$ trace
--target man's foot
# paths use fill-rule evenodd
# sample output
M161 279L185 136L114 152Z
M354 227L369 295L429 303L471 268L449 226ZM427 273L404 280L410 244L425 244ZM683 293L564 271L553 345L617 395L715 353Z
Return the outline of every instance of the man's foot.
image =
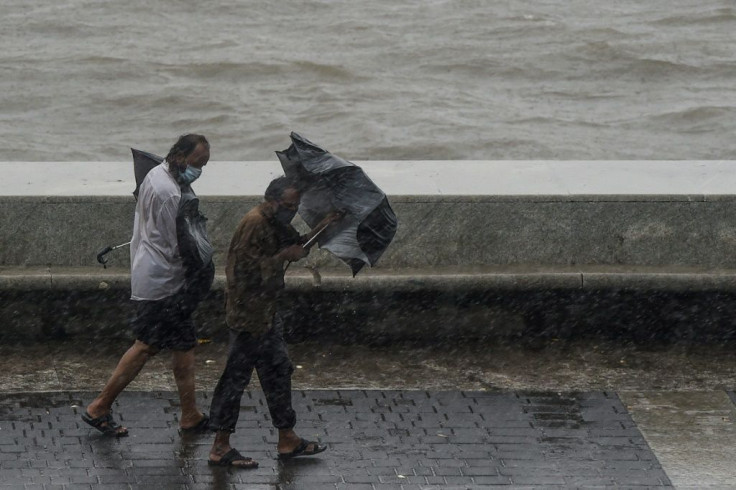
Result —
M194 410L190 410L185 413L183 411L180 413L179 424L180 429L190 428L200 423L207 414L196 409Z
M325 445L320 445L318 442L301 439L299 444L293 450L286 452L279 451L278 458L282 460L286 460L301 456L310 456L318 454L325 451L328 447Z
M209 423L210 419L208 415L203 413L200 420L193 424L186 426L180 425L180 432L190 434L195 433L201 433L207 431L209 428Z
M106 414L96 417L92 417L86 410L85 413L81 415L82 420L99 431L106 435L118 437L123 437L128 436L128 432L127 428L120 426L113 420L111 411Z
M244 469L254 469L259 467L258 463L249 457L245 457L239 453L236 449L231 448L226 453L221 455L211 452L208 461L208 465L213 466L234 467Z

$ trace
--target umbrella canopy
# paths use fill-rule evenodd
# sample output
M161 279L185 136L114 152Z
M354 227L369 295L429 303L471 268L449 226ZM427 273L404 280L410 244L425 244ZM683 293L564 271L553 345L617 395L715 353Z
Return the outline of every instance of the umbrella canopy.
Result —
M342 220L319 236L318 241L320 247L326 249L350 266L354 276L367 264L374 266L394 237L398 226L397 218L386 196L357 165L334 155L295 133L291 133L292 144L284 151L276 152L286 175L300 180L305 186L298 213L312 229L332 210L343 210L346 214Z
M164 158L154 154L131 148L133 158L135 179L136 181L136 187L133 193L137 201L137 199L140 187L145 177L151 169L163 162Z

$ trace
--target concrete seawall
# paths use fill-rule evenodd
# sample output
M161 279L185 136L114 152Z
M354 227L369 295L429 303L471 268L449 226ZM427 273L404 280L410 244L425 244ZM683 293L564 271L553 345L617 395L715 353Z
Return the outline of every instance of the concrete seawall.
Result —
M401 223L395 239L377 265L378 269L420 268L531 264L544 266L605 265L676 267L682 266L725 269L736 268L736 222L733 218L736 207L736 196L650 196L388 196ZM0 265L5 266L28 266L87 267L96 265L96 253L105 246L128 242L132 231L133 197L104 197L2 196ZM255 196L202 196L202 209L208 217L208 230L216 251L216 265L222 265L233 230L244 213L261 200ZM121 267L129 267L127 248L109 254L110 264ZM336 268L341 265L319 252L308 261L311 265Z
M360 162L370 176L386 191L401 223L396 238L378 265L379 269L501 265L609 265L736 269L736 222L733 218L736 201L736 173L733 162L459 162ZM126 242L131 235L134 205L131 163L121 162L5 163L0 163L6 177L0 189L0 227L0 266L43 266L76 267L94 266L96 252L102 247ZM244 212L257 203L268 181L280 173L280 165L269 162L212 162L195 188L202 199L202 209L209 219L209 232L217 252L216 263L221 264L234 227ZM126 252L122 249L109 256L116 266L128 267ZM318 266L339 267L338 263L318 253L312 260Z
M371 320L370 335L377 332L454 333L459 322L475 333L492 331L519 334L531 320L543 324L550 311L584 309L583 297L613 306L622 291L671 295L661 300L669 304L684 293L729 296L736 288L736 222L733 218L736 205L734 162L358 162L387 193L401 224L395 239L375 268L350 279L344 266L325 252L317 251L290 271L289 288L307 312L315 303L323 313L317 323L329 326L352 310ZM129 241L134 207L131 163L58 163L0 163L7 178L0 193L0 290L6 299L3 314L8 318L10 305L28 304L30 298L45 311L38 323L48 330L59 304L74 324L95 308L74 308L64 295L76 295L75 302L126 310L128 248L110 253L110 269L104 271L94 260L100 248ZM218 276L208 323L220 323L222 266L231 234L243 213L261 200L260 193L281 168L275 162L212 162L196 185L215 250ZM117 326L124 325L124 315L102 315L101 323L114 317ZM366 306L387 310L385 315L365 315ZM315 274L301 266L315 267L321 280L315 288ZM500 293L506 301L490 301ZM25 315L9 315L21 323ZM356 313L355 324L365 324ZM639 302L635 293L628 301Z

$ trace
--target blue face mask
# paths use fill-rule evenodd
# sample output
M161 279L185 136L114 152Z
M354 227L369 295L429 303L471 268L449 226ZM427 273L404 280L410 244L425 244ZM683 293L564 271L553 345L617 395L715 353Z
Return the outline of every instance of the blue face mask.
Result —
M190 184L200 177L202 170L201 168L196 168L188 165L185 170L181 172L178 179L181 184Z

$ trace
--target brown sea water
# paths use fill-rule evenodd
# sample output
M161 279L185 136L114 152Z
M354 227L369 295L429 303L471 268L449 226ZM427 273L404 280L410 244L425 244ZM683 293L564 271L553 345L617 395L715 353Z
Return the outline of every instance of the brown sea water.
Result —
M178 134L193 131L205 133L212 143L212 160L275 160L273 152L289 146L288 132L295 131L352 160L420 159L555 159L566 160L641 159L733 159L736 152L736 3L732 0L689 0L615 1L547 0L535 1L426 0L353 2L344 0L260 1L83 0L2 0L0 23L0 132L4 144L3 161L127 160L130 146L164 154Z

